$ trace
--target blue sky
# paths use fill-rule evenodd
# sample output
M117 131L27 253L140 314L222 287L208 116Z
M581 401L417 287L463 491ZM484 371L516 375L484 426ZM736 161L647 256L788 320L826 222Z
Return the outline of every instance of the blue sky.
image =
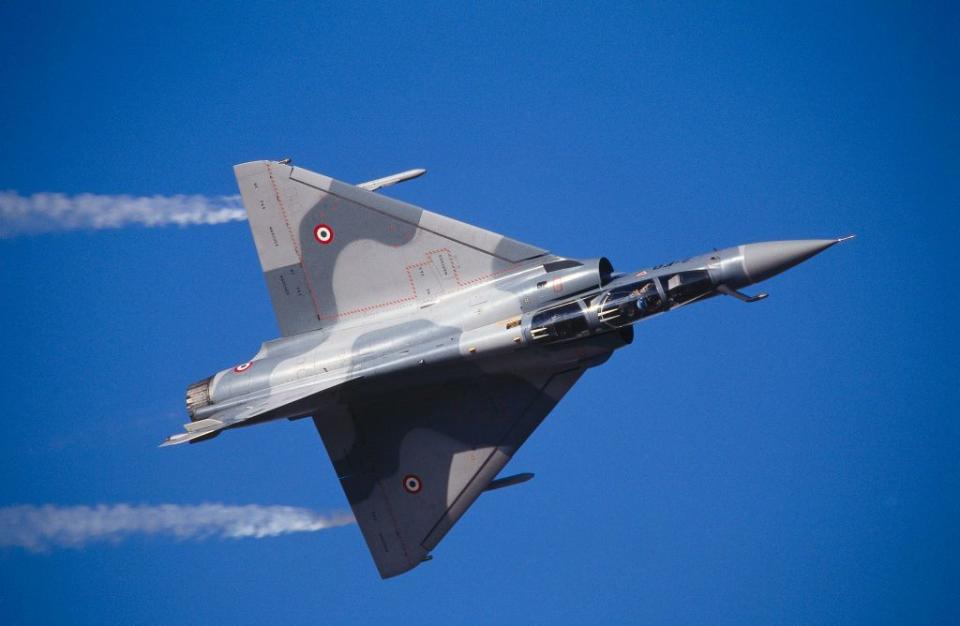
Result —
M948 4L609 4L357 5L286 4L151 3L110 6L5 3L1 8L0 189L75 194L234 194L233 163L291 155L299 165L348 181L362 181L412 167L428 167L426 177L390 190L390 195L570 256L608 256L619 269L637 268L740 242L859 234L857 238L763 285L772 297L754 306L720 298L643 323L634 344L585 376L514 459L509 469L537 472L534 482L484 496L435 551L435 560L398 579L380 581L356 526L264 539L181 542L157 535L45 554L0 550L0 617L4 622L273 623L359 622L418 623L957 623L960 505L956 259L960 194L957 11ZM184 420L184 386L249 356L277 330L246 223L213 226L79 230L0 240L0 322L4 358L0 504L283 504L331 512L347 504L310 422L276 423L231 433L203 445L156 449Z

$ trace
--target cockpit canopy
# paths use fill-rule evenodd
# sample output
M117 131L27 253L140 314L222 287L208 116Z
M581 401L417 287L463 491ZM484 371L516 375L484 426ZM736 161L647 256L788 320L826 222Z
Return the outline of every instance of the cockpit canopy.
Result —
M598 318L601 323L614 327L621 327L635 322L641 319L684 304L708 294L714 287L706 269L680 272L618 286L600 297L598 304Z
M585 308L581 307L580 300L543 310L534 315L531 321L531 336L534 340L547 343L568 340L586 336L590 334Z
M664 302L654 278L618 287L601 296L598 306L598 318L600 322L613 327L619 327L634 323L640 319L660 312L664 310Z
M541 344L577 339L588 336L604 328L623 328L645 318L687 303L712 293L714 287L706 268L673 273L619 285L595 297L588 297L543 309L534 314L530 322L530 337Z
M671 308L703 297L713 290L714 286L707 269L698 269L660 276L661 285L665 291L668 303Z

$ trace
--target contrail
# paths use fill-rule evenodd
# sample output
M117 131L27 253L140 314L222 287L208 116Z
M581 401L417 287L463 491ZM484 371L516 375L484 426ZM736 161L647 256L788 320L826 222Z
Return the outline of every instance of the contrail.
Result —
M42 193L23 196L15 191L0 191L0 238L67 230L119 228L130 225L146 226L216 224L247 219L240 195L212 196L196 195L148 196Z
M91 542L103 541L116 542L132 535L167 535L179 540L199 540L209 538L263 538L298 532L312 532L354 523L353 515L342 512L325 514L299 507L248 505L237 506L213 503L190 506L166 504L152 506L127 504L63 507L51 505L37 506L23 505L0 508L0 548L20 548L33 552L47 552L54 548L80 548Z

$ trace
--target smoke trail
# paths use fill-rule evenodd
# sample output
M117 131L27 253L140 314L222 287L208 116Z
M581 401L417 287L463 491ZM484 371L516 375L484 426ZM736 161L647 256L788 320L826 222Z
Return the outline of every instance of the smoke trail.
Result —
M325 515L304 508L254 505L235 506L213 503L191 506L167 504L154 506L121 504L111 505L60 507L51 505L39 506L24 505L0 508L0 548L15 547L34 552L45 552L58 547L79 548L96 541L116 542L131 535L168 535L180 540L199 540L209 538L263 538L298 532L312 532L353 523L354 517L348 513L337 512Z
M0 238L9 238L14 236L66 230L119 228L130 225L153 227L173 224L181 226L201 224L214 224L247 219L239 195L221 196L185 195L161 196L98 195L90 194L68 195L60 193L38 193L24 197L14 191L0 191Z

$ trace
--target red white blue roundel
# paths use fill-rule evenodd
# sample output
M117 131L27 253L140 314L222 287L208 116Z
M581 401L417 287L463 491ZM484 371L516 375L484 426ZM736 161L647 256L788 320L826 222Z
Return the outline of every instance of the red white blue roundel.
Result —
M334 231L328 224L319 224L314 227L313 233L316 240L321 244L325 245L331 243L334 238Z
M239 373L245 372L247 370L252 366L253 362L251 361L246 363L240 364L233 368L234 372Z
M422 483L419 477L413 474L408 474L403 479L403 487L406 492L413 494L419 493L422 488Z

